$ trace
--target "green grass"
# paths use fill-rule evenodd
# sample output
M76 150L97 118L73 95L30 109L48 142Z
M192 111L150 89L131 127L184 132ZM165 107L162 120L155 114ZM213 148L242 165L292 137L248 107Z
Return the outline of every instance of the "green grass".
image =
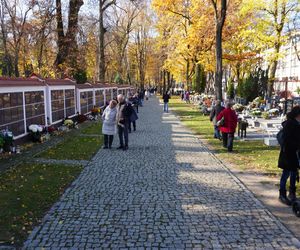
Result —
M82 170L81 166L47 165L45 164L22 164L17 167L7 171L0 176L0 243L11 244L20 247L35 225L37 225L47 211L59 198L65 189L79 174Z
M100 122L96 122L94 123L90 126L84 129L83 129L81 133L83 134L87 134L92 135L90 134L97 135L101 135L102 133L102 123Z
M76 134L73 137L69 137L60 143L44 152L43 152L36 157L41 158L63 160L90 160L101 147L103 145L102 128L102 122L93 122L93 123Z
M71 138L65 140L57 145L42 153L36 156L40 158L53 159L63 160L67 159L72 160L90 160L101 147L103 144L103 136L80 136L78 135Z
M228 154L226 150L222 146L221 142L219 140L213 139L213 126L208 116L204 116L200 113L198 108L191 104L183 103L178 97L173 97L170 101L170 106L184 124L198 135L201 135L208 143L215 152L221 159L225 159L229 162L232 163L242 169L255 169L271 175L278 174L282 171L277 167L277 163L279 152L279 147L271 147L267 146L261 141L234 141L234 154Z

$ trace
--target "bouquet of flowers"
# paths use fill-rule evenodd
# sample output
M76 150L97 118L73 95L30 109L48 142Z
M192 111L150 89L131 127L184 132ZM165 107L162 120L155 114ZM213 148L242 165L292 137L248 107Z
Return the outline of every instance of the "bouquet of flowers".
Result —
M94 107L91 111L91 115L94 117L99 116L97 115L101 114L101 109L98 107Z
M255 108L251 110L251 114L254 116L258 117L262 115L262 111L258 108Z
M30 132L32 141L35 142L41 142L41 135L44 129L43 126L35 124L33 124L29 126L28 129Z
M10 152L11 150L12 145L13 147L13 133L7 129L6 130L0 131L0 138L3 138L1 139L3 140L0 139L0 141L2 141L2 145L3 151L6 152ZM1 145L0 146L1 149ZM1 144L1 142L0 143Z
M67 119L63 122L65 123L63 124L69 128L73 128L74 126L74 124L73 120L69 119Z
M48 128L47 126L47 131L48 133L53 134L57 129L53 126L49 126Z
M271 116L269 112L263 112L262 115L263 118L268 120L269 118L270 120Z
M233 109L237 112L241 112L246 108L242 105L237 103L238 104L233 105Z

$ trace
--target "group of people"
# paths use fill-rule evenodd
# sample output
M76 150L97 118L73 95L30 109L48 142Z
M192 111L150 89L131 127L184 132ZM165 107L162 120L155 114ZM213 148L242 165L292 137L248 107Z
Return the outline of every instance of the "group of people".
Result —
M216 100L214 105L210 114L210 121L212 121L214 126L214 137L223 141L223 148L227 148L228 152L232 152L233 148L234 134L236 130L238 119L236 112L232 109L233 104L230 100L225 101L225 107L222 106L220 100Z
M119 141L119 145L118 149L123 150L128 150L128 141L129 133L131 133L131 124L133 124L133 131L136 131L136 121L138 118L138 107L140 104L139 94L138 93L132 96L130 96L127 101L124 96L121 94L117 96L117 100L111 100L109 104L105 109L102 115L103 124L102 128L102 132L104 136L104 144L103 149L111 149L114 138L114 135L118 133Z
M282 140L278 163L278 167L282 170L280 181L279 200L283 203L290 206L296 201L296 181L299 180L300 156L300 106L296 106L286 115L287 119L283 122L282 127L281 136ZM210 119L214 125L214 137L223 141L223 145L230 153L233 149L233 142L238 120L236 112L232 108L232 104L229 100L225 102L225 107L221 106L221 101L216 101L214 106L210 114ZM288 178L290 178L289 194L288 196L286 186Z
M185 103L190 103L190 92L188 91L183 91L181 94L181 100L187 102Z

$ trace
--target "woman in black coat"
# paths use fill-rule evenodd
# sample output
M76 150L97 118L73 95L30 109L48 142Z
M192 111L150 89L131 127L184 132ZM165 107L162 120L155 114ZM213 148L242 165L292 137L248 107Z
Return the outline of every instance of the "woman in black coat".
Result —
M280 191L279 200L285 204L289 205L296 200L296 181L299 165L298 153L300 152L300 106L295 106L292 110L287 116L287 120L283 124L283 145L280 152L278 164L279 168L283 169L281 178L280 183ZM290 179L290 188L288 198L286 195L286 184L289 177Z

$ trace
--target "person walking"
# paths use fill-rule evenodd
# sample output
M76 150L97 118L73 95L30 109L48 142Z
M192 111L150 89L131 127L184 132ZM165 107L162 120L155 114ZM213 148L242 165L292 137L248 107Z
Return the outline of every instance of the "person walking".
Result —
M237 117L236 113L232 108L232 104L228 99L225 103L225 109L219 113L218 117L217 115L217 120L219 123L221 133L222 131L223 147L228 149L228 153L233 151L233 146L234 134L236 130L237 124Z
M278 167L282 169L282 173L280 181L279 200L283 203L287 205L291 205L296 199L296 180L299 175L298 171L300 162L300 106L295 106L287 116L287 120L281 125L283 126L282 133L282 140L278 163ZM290 181L289 194L287 198L286 184L289 177Z
M117 107L117 103L115 100L111 100L113 101L110 101L109 106L106 107L102 115L103 124L102 127L102 133L104 136L104 144L103 149L111 149L112 147L113 140L116 133L117 121L116 123L117 111L116 105Z
M190 103L190 95L189 91L186 91L185 97L186 103Z
M150 94L149 90L147 89L145 92L146 101L147 100L149 100Z
M130 117L130 109L128 104L125 100L124 96L121 94L120 93L117 97L118 102L117 109L117 123L118 133L120 145L118 148L119 149L127 150L128 148L128 128ZM125 141L125 145L124 143Z
M218 100L215 102L215 106L212 109L210 115L210 121L213 122L214 128L214 138L219 139L221 139L221 136L219 126L217 124L217 117L224 109L225 108L221 106L221 102L222 101Z
M132 130L131 129L131 122L133 125L133 131L136 131L136 121L138 120L138 116L133 106L129 102L128 105L128 111L130 115L128 122L128 131L130 134Z
M167 90L163 96L164 106L164 112L167 112L168 114L168 105L170 97L170 94L169 96L168 92Z

